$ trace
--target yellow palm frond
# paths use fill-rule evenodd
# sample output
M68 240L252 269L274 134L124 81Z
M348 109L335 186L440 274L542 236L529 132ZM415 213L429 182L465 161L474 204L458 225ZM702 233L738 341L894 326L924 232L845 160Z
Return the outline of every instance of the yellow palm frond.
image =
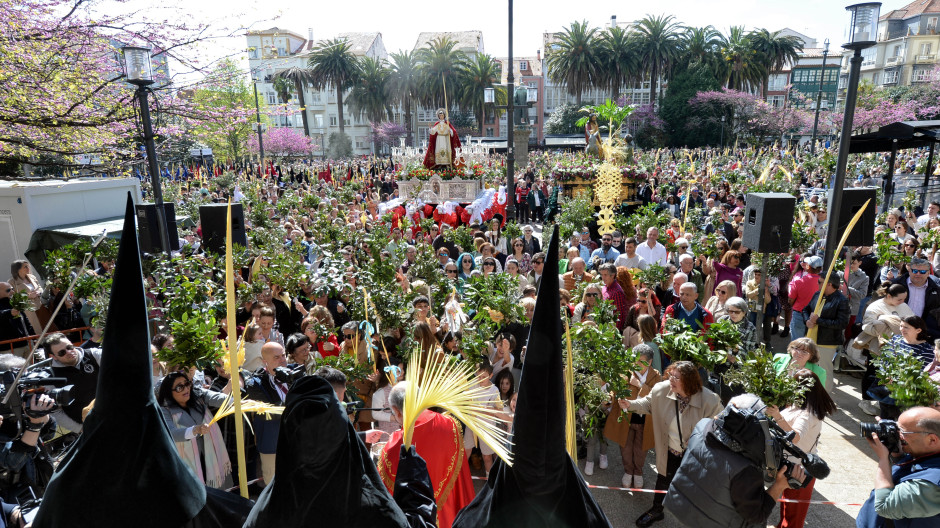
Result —
M274 415L279 415L283 413L285 407L247 399L241 401L241 411L248 422L247 413L252 413L265 415L269 420ZM225 417L235 413L235 405L233 396L229 396L219 408L208 425L214 424Z
M493 406L503 407L500 400L487 400L486 389L480 386L471 363L451 361L445 358L437 358L432 355L424 360L425 351L418 350L411 356L411 365L407 374L408 384L405 395L403 414L403 445L411 447L415 421L423 411L432 407L442 408L473 431L480 440L492 448L496 455L512 466L512 457L508 449L509 433L497 424L508 423Z

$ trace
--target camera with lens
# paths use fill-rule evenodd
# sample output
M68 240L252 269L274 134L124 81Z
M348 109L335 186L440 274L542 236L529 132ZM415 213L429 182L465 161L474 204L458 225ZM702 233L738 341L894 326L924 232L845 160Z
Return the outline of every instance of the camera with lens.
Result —
M274 368L274 377L278 382L287 384L288 386L292 386L294 382L295 382L306 375L305 367L303 365L299 365L293 368L281 367Z
M902 449L900 435L900 430L896 421L890 420L881 420L880 422L866 423L860 423L860 432L862 436L869 439L873 438L872 434L877 434L879 441L888 449L889 453L901 453Z
M3 382L2 395L7 401L4 407L4 414L11 413L20 421L24 412L32 418L38 418L73 403L74 399L72 394L73 386L69 384L66 378L55 377L51 369L47 366L52 360L48 359L25 368L21 372L17 369L3 372ZM28 406L33 396L46 394L54 403L50 409L43 411L32 410ZM15 383L15 388L8 398L6 394Z
M786 432L762 412L751 409L739 409L730 404L716 419L717 428L711 434L730 449L741 454L763 470L765 482L773 482L780 468L786 467L785 475L791 488L797 489L807 486L812 478L823 479L829 475L830 470L826 462L814 454L806 453L793 443L794 431ZM787 458L787 453L800 460L806 475L802 482L791 475L796 465Z

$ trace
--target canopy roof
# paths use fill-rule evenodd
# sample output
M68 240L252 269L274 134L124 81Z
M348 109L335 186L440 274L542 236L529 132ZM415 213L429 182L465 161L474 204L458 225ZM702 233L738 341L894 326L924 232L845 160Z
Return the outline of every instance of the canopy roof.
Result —
M875 132L851 136L849 153L855 153L890 152L895 144L898 150L910 149L929 146L934 143L940 142L940 120L933 120L929 121L905 121L892 123L881 127Z

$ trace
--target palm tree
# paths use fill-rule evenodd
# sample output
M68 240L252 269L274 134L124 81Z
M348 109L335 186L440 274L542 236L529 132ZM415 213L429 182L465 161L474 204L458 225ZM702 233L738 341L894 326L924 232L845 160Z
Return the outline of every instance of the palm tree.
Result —
M389 86L390 70L380 61L371 57L364 57L360 62L360 70L358 78L349 95L348 100L351 110L359 120L364 115L373 123L378 123L384 119L391 120L392 116L389 93Z
M765 69L758 57L753 47L753 43L743 26L732 26L727 37L723 38L721 46L722 62L722 75L723 83L730 89L746 91L754 88L765 79Z
M272 78L272 86L281 104L288 104L290 100L291 85L286 79L274 77L276 78Z
M438 37L430 42L428 47L417 50L416 57L418 62L419 80L419 99L428 107L447 107L455 104L453 94L460 92L458 84L464 71L469 63L466 54L457 48L457 43L445 37ZM447 91L445 95L445 85Z
M350 52L351 46L345 39L332 39L321 43L313 50L309 58L310 82L315 89L322 90L329 86L334 87L336 91L340 134L344 136L343 93L346 88L350 87L358 76L360 69L359 59Z
M596 37L598 29L589 27L586 21L574 22L558 36L558 40L553 50L546 49L546 62L549 69L549 77L554 83L565 84L569 94L575 96L578 108L582 105L582 93L586 90L598 85L601 77L600 66L600 52Z
M601 61L601 70L603 74L599 76L599 80L604 82L615 99L618 95L621 88L639 77L639 56L635 50L637 42L631 33L622 27L616 26L610 28L600 36L599 44Z
M499 82L500 70L498 63L494 62L493 58L486 54L478 54L475 59L469 63L466 69L462 72L457 102L464 108L468 108L473 111L477 121L479 135L482 136L486 112L484 101L484 90ZM496 88L500 98L505 102L505 90L501 88Z
M389 81L389 87L392 98L403 106L405 123L406 132L406 145L413 146L412 105L417 96L419 85L418 63L415 54L409 51L401 51L391 54L391 73Z
M762 98L766 100L770 73L774 71L780 71L789 64L796 63L803 48L802 41L795 36L783 35L779 31L771 32L765 29L752 31L749 36L758 61L762 63L765 71L762 81Z
M689 27L684 31L681 47L682 59L686 61L689 65L702 64L710 68L716 75L720 73L720 48L722 41L722 34L710 25L703 27Z
M277 72L273 77L276 83L278 79L283 79L293 84L295 90L298 95L298 101L300 108L305 136L310 136L310 132L305 102L305 97L304 92L310 80L310 71L304 68L296 67L293 67Z
M637 37L637 50L640 56L640 63L644 71L650 73L651 85L651 105L655 106L657 97L657 84L660 77L665 77L678 57L681 41L680 31L684 28L681 24L674 22L674 16L658 15L659 16L648 15L635 23L635 30Z

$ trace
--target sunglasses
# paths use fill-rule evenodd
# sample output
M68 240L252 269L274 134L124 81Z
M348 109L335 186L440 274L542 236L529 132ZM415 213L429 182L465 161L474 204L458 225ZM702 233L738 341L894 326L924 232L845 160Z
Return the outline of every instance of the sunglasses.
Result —
M356 335L353 333L343 333L344 337L348 338L352 338Z
M904 244L904 247L918 247L914 244L906 244L908 243Z
M69 345L54 354L58 357L64 357L69 351L74 350L75 347L73 345Z
M648 302L645 300L639 300L635 303L638 304L645 304Z
M449 257L449 253L439 253L438 256L441 257Z
M912 269L909 271L913 274L926 274L930 271L926 269Z
M532 264L543 264L544 261L542 260L536 260L532 261Z
M482 264L485 266L495 266L495 263L491 262L486 262Z
M588 297L597 297L601 294L595 293L586 293L585 296Z
M177 393L182 393L187 389L192 387L192 383L188 381L185 382L178 385L174 386L172 390Z
M727 310L729 314L739 314L744 313L740 310L734 309L730 309L728 310Z
M448 270L444 270L448 273L452 273L456 274L457 272L457 270L455 269L446 269Z
M717 290L717 293L724 295L728 293L726 290Z

